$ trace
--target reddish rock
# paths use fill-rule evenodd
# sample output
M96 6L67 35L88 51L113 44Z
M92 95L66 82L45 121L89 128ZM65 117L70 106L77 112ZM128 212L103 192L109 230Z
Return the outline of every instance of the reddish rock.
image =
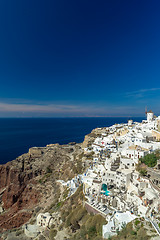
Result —
M39 193L36 189L36 184L37 182L32 179L35 176L33 172L24 171L21 167L22 164L19 164L19 162L14 161L14 163L12 162L0 166L0 191L2 195L2 197L3 207L7 210L4 214L0 215L0 229L10 229L18 227L22 225L29 220L31 216L31 212L23 211L24 212L20 211L24 209L26 210L30 208L32 208L37 204L39 197ZM30 182L32 182L32 186L31 187Z
M32 214L28 212L22 212L14 213L14 211L11 215L11 213L9 214L5 214L0 216L0 227L1 231L8 230L12 228L17 228L24 224L25 223L30 219Z
M73 165L73 157L76 153L80 154L83 152L79 145L70 146L70 145L61 146L59 145L53 145L55 146L40 148L34 148L29 150L29 155L28 153L24 154L16 159L4 165L0 165L0 200L2 199L3 206L5 210L0 216L0 230L3 231L14 228L19 227L28 221L32 215L36 206L38 206L41 202L42 206L48 205L47 204L46 200L52 196L53 200L57 190L56 183L57 176L54 175L59 174L62 180L64 173L62 170L65 166L71 170L67 171L70 173ZM65 175L67 181L69 175ZM47 172L49 168L50 172Z

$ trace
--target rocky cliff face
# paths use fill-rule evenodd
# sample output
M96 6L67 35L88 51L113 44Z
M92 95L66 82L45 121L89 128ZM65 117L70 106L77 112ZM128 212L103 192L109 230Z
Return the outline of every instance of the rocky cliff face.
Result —
M101 137L101 136L104 132L106 136L107 134L106 128L96 128L92 130L92 132L85 136L84 140L82 144L82 148L86 148L91 146L94 141L95 141L96 137Z
M35 189L35 184L31 183L35 176L35 171L31 174L24 170L23 163L24 165L24 159L29 159L29 155L26 155L14 161L8 163L4 165L0 166L0 188L1 202L2 206L4 209L4 213L0 215L0 229L9 229L14 227L18 227L21 225L31 217L31 211L24 211L24 209L28 209L36 204L38 200L39 192Z
M82 150L80 144L69 145L71 144L61 146L57 144L49 145L43 148L31 148L28 153L23 155L19 157L15 160L8 163L4 165L0 165L0 206L2 206L4 210L0 215L0 232L4 231L8 229L16 228L22 225L28 221L32 216L35 210L36 205L41 207L45 205L50 204L50 199L53 198L56 192L56 180L61 179L66 180L74 176L76 172L76 160L77 156L81 155L83 151Z

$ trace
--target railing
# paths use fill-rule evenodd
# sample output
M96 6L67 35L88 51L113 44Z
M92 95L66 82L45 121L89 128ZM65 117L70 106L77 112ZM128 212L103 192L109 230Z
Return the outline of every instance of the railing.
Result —
M87 202L83 203L89 206L89 207L95 210L97 211L95 212L100 212L98 213L104 217L106 217L106 214L99 209L95 207L97 206L94 206ZM107 207L107 209L108 209L108 208Z
M153 188L154 188L158 191L160 192L160 188L154 184L150 179L149 181Z
M150 220L151 223L154 228L160 237L160 230L157 224L158 223L153 222L155 221Z
M152 187L158 191L159 192L160 192L160 188L153 183L149 178L143 176L142 178L146 179L147 180L148 180Z

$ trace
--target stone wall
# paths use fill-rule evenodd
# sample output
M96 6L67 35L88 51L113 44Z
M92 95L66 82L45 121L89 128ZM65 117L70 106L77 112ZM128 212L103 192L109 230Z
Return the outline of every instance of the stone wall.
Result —
M43 153L42 149L41 148L33 147L34 148L30 148L29 151L30 156L37 156L38 157L42 155Z
M88 213L99 214L103 216L104 218L105 216L105 214L99 211L94 208L89 204L86 202L85 203L85 207Z

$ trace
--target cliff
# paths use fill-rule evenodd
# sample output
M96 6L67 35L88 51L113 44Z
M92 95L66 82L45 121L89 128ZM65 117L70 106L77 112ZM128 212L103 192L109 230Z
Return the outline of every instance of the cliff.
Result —
M0 165L0 206L3 211L0 215L0 231L3 232L9 229L17 228L28 222L31 217L35 214L35 210L37 207L42 208L47 208L47 207L55 197L58 186L56 180L60 179L67 180L83 169L81 156L82 156L83 151L80 144L72 144L64 145L52 144L42 148L31 148L27 154L24 154L16 159L4 165Z

